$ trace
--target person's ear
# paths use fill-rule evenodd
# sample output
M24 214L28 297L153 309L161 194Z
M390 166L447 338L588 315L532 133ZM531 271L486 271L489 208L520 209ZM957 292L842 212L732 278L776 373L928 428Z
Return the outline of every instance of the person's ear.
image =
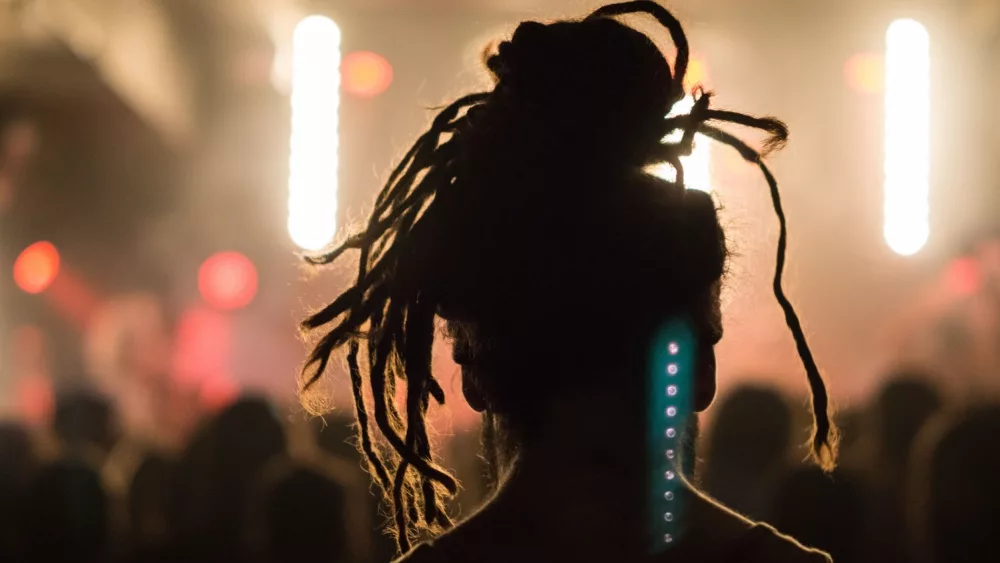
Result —
M705 343L699 345L695 368L694 389L694 402L693 407L695 412L704 412L714 400L717 391L716 370L716 359L713 345Z
M466 366L461 366L462 380L462 391L466 401L473 410L480 413L484 412L487 408L487 404L485 398L475 382L475 376L471 373L472 369Z

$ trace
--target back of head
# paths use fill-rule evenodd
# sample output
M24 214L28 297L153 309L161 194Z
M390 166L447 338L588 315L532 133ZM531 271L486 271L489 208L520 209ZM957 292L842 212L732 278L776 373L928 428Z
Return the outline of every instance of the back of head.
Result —
M117 439L116 423L111 403L98 393L86 390L73 390L58 395L53 424L53 431L64 446L71 448L96 448L104 452L110 451Z
M247 396L239 399L219 413L213 423L215 444L220 462L240 472L252 472L260 470L270 459L284 453L287 441L284 428L270 402L262 397Z
M0 494L12 487L20 487L22 480L26 476L33 461L34 455L30 435L24 427L16 423L3 421L0 425Z
M974 408L941 420L921 436L911 479L910 509L914 517L912 521L917 556L928 563L962 563L988 560L995 556L997 550L996 531L1000 525L997 508L1000 504L1000 452L993 445L1000 434L1000 404Z
M731 472L745 472L752 476L773 468L784 461L791 444L791 410L783 397L774 389L756 386L742 386L734 390L715 407L715 417L708 444L707 459L710 473L714 471L713 466L718 466L720 471Z
M356 456L357 448L355 444L356 432L353 419L340 413L328 413L321 417L317 417L313 422L317 444L322 451L337 457L350 458Z
M108 545L108 513L106 496L97 472L85 464L74 461L57 461L42 468L32 480L27 489L19 523L24 558L31 561L72 562L100 561L105 555Z
M324 561L333 563L347 560L346 515L346 495L343 487L327 475L309 468L287 464L282 464L267 475L264 481L262 501L258 509L264 536L264 552L267 560L273 563L290 563L302 561Z
M134 543L144 546L159 544L166 541L168 532L167 508L173 471L173 465L166 459L157 455L150 455L141 462L133 475L128 492L127 512Z
M888 465L887 469L894 475L905 468L914 440L922 428L942 407L943 401L936 388L913 372L901 372L885 383L876 400L875 410L879 447L883 461Z
M475 408L497 414L523 435L561 398L572 393L621 392L644 389L640 378L607 379L611 373L641 373L652 334L669 318L687 315L706 342L719 336L718 293L729 253L713 200L703 192L685 189L681 156L690 153L696 132L729 145L766 174L783 229L777 186L757 151L709 121L737 123L768 132L764 153L784 142L788 130L777 120L709 109L711 95L698 88L690 115L666 117L684 97L689 48L679 22L656 2L638 1L607 6L582 19L548 23L524 22L484 60L494 82L492 89L462 97L442 110L388 178L366 223L337 246L306 259L314 265L330 264L351 250L359 253L356 281L335 300L303 321L302 329L321 333L302 373L305 392L323 375L334 353L345 348L358 415L359 441L379 486L391 497L402 550L418 527L437 532L451 525L437 498L457 493L457 482L435 462L424 417L431 400L444 403L444 391L429 369L437 319L445 320L463 376L463 389ZM796 318L778 283L776 291L802 355L815 393L818 430L814 443L817 454L831 453L825 392ZM667 29L678 50L672 66L649 37L613 18L630 13L649 14ZM648 167L665 163L676 169L676 181L666 181L647 172ZM379 452L369 432L370 425L378 428L389 447ZM663 141L670 133L680 133L679 142ZM405 393L397 393L397 381L405 381ZM405 410L394 402L405 394ZM358 360L365 346L366 367ZM372 395L371 413L364 398Z

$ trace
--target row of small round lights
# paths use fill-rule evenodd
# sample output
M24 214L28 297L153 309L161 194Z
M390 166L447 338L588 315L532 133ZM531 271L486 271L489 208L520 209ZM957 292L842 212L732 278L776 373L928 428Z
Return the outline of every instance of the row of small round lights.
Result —
M664 412L666 423L665 436L668 440L665 455L671 468L667 469L664 474L667 485L663 494L664 500L668 502L668 508L663 515L664 521L671 524L675 521L675 510L671 507L676 498L676 492L678 477L674 468L677 455L677 445L678 435L677 424L678 408L676 402L679 391L676 379L680 371L680 366L675 360L680 352L679 343L671 341L666 347L671 360L666 367L666 373L670 381L665 390L668 401L668 405ZM674 535L668 528L663 537L664 542L668 544L674 542Z

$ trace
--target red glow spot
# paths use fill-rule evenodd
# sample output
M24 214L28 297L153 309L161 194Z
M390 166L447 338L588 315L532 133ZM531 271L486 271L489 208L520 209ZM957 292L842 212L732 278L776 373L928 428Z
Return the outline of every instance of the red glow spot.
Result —
M947 270L947 286L954 294L965 296L971 295L976 293L980 290L982 283L982 274L979 262L975 258L969 257L962 257L952 261Z
M845 80L852 90L862 94L881 94L884 90L884 61L882 56L874 53L859 53L850 57L846 62L844 68Z
M201 266L198 276L199 291L206 303L218 309L233 310L245 307L254 299L258 288L258 280L256 268L249 258L237 252L220 252L209 257Z
M219 411L233 403L238 397L240 393L239 385L230 378L223 376L216 376L206 379L202 384L199 391L199 399L203 407L209 411L214 412Z
M210 377L228 376L230 372L229 360L232 350L232 321L227 315L206 307L196 307L183 312L179 319L171 369L174 382L181 388L199 388Z
M391 85L393 78L393 69L390 63L383 57L376 53L365 51L351 53L344 57L341 64L342 82L344 90L356 96L364 98L371 98L384 92Z
M45 241L33 243L19 255L14 264L13 273L16 284L24 291L30 294L38 294L48 289L58 274L60 265L60 257L58 251L52 243Z

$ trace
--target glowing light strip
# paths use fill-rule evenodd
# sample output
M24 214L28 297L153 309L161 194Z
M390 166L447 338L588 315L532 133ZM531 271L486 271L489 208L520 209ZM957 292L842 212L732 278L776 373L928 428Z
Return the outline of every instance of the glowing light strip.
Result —
M649 409L647 416L649 423L648 443L649 491L649 505L647 509L649 516L652 554L660 553L680 539L683 531L683 511L686 491L682 477L682 463L689 464L692 460L682 459L681 446L685 437L686 423L692 414L692 376L694 371L695 349L694 333L686 319L674 319L665 326L654 340L649 378Z
M893 21L887 31L886 40L884 206L884 237L890 248L900 255L912 255L919 251L929 239L929 159L930 115L929 34L923 25L911 19Z
M695 134L692 155L680 158L685 172L685 183L687 188L708 192L712 192L711 177L711 144L710 139L700 134ZM649 172L667 181L676 181L676 170L670 165L666 163L661 163L650 168ZM693 97L688 96L676 104L668 116L672 117L690 113L694 103ZM676 131L666 137L663 141L673 143L679 142L683 133Z
M305 18L298 23L293 34L292 53L290 168L288 214L288 231L293 241L304 250L320 250L332 241L336 233L338 181L338 119L340 91L341 32L337 25L328 17L313 15Z

